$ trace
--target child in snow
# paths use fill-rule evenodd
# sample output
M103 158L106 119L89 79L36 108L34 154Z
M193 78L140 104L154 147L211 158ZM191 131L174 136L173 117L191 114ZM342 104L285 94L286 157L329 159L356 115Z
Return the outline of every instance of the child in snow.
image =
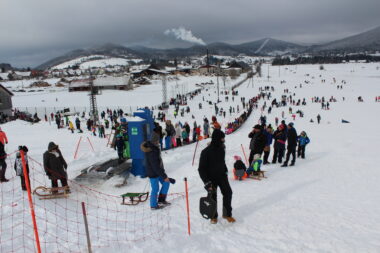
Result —
M246 172L247 172L248 175L258 176L259 174L262 162L261 155L259 154L255 154L254 157L254 159L251 165Z
M74 132L74 126L72 122L73 121L69 121L69 129L73 134Z
M240 156L234 156L235 161L234 165L234 169L233 171L234 175L234 179L240 181L246 178L247 177L246 170L246 166L242 161Z
M23 169L21 154L21 150L22 151L24 152L24 156L26 165L27 176L29 180L29 170L28 159L27 155L28 149L26 146L19 146L18 150L19 150L16 155L16 157L14 167L17 176L20 176L22 190L25 191L27 190L25 181L25 177Z
M298 148L297 157L305 158L305 148L308 143L310 143L310 140L307 135L305 131L302 131L300 135L298 137Z

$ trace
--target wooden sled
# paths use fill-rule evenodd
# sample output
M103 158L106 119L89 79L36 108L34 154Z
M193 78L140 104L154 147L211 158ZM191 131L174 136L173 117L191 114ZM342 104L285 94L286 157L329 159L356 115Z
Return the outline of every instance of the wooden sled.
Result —
M121 194L122 200L122 205L136 205L140 203L140 202L144 202L148 199L149 193L150 192L145 192L147 193L126 193L122 195Z
M264 178L268 178L265 176L265 172L267 171L259 171L258 174L255 175L251 174L247 177L255 180L260 180Z
M38 196L40 200L47 199L66 198L67 198L70 193L69 194L69 190L70 190L68 186L63 187L49 188L42 186L38 186L40 187L35 188L33 192L33 194Z

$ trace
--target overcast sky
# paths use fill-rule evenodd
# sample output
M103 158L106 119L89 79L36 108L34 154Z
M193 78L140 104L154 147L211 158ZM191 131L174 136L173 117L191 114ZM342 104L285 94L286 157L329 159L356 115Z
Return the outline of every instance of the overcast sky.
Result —
M376 27L380 25L380 0L224 0L67 0L0 0L0 62L7 62L19 67L39 65L45 61L74 49L93 46L108 42L126 45L141 45L151 47L169 47L182 45L174 38L164 35L165 30L182 26L192 31L193 35L208 43L219 41L223 42L238 43L269 37L300 43L318 43L338 39Z

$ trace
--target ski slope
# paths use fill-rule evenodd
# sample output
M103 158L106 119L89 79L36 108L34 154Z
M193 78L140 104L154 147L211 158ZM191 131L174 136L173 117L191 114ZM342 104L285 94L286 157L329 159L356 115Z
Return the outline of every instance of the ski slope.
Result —
M324 65L325 70L320 70L318 65L279 66L269 68L269 78L255 78L253 86L246 83L238 88L240 95L249 98L259 93L259 87L275 86L272 98L279 99L287 87L297 100L306 98L307 106L292 106L293 110L301 109L305 114L304 118L297 117L294 123L297 132L306 131L311 141L306 150L306 159L297 159L295 167L282 168L277 164L263 166L268 178L260 181L253 180L237 181L232 180L233 155L244 157L241 148L242 144L248 156L248 134L258 122L261 112L257 109L237 132L226 137L226 158L233 195L232 204L234 217L238 221L232 225L221 219L218 224L212 225L201 217L198 211L199 198L207 194L197 172L200 151L207 146L207 139L199 143L194 166L192 162L195 144L163 152L163 161L168 175L178 180L169 192L179 193L184 191L183 177L188 177L190 202L191 236L187 236L187 223L185 202L182 198L174 200L173 205L161 211L169 220L170 228L160 240L152 239L129 244L97 249L96 252L255 252L380 252L380 187L378 181L380 177L378 147L380 136L378 132L380 104L375 102L375 96L380 96L380 75L379 64L350 64ZM23 144L29 147L31 156L42 160L42 154L51 140L58 143L69 165L68 175L71 179L83 168L95 162L117 156L116 152L106 147L104 139L92 137L85 131L84 136L91 138L95 147L95 153L84 146L77 161L72 158L80 134L72 134L67 130L58 130L46 123L32 125L19 121L1 125L9 137L8 152ZM141 191L147 186L147 180L131 177L127 186L120 188L113 187L122 180L115 177L95 187L99 191L116 195L130 191ZM310 103L313 96L335 97L338 102L330 104L330 110L321 110L320 104ZM292 121L287 107L273 108L271 115L263 113L274 126L274 117L280 118L284 110L286 123ZM192 111L197 112L197 106L203 94L194 99L191 105ZM161 95L147 90L145 95L147 101ZM216 96L214 88L210 88L206 96L215 101ZM201 114L212 114L212 109L205 107ZM316 117L319 113L322 117L321 124L316 124ZM7 176L11 176L14 170L8 165ZM221 213L221 194L218 193L219 209ZM357 102L358 96L363 96L364 103ZM67 99L66 106L77 102ZM349 120L350 124L341 124L342 119ZM337 90L336 85L343 85L343 90ZM269 67L263 66L264 73ZM175 124L176 120L169 115ZM8 199L12 196L1 196ZM147 202L144 207L149 209Z

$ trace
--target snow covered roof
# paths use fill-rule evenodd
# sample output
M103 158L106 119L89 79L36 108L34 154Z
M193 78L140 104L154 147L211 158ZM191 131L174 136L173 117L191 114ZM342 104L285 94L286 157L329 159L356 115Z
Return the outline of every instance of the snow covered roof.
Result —
M19 71L15 71L16 74L20 76L27 77L29 77L31 73L30 71L23 72Z
M126 118L127 122L140 122L146 120L142 118L137 116L135 116L133 117L129 116L124 117Z
M95 86L121 86L128 85L130 80L130 76L125 75L125 76L116 77L112 76L105 76L99 77L93 80L94 87ZM82 87L89 86L91 79L80 79L78 80L73 80L70 85L70 87Z

